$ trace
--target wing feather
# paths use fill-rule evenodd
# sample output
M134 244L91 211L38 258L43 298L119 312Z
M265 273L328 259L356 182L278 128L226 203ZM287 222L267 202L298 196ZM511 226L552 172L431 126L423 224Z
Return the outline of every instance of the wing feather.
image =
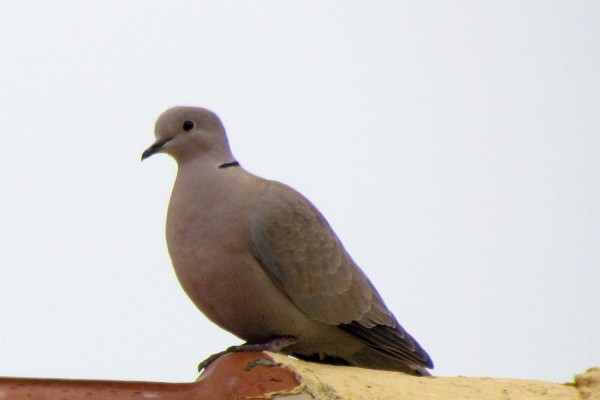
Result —
M254 255L278 287L310 318L337 326L359 338L363 342L390 357L428 367L432 365L429 357L413 338L402 329L362 270L355 264L325 219L311 203L296 191L278 182L271 182L264 194L252 219L251 245Z

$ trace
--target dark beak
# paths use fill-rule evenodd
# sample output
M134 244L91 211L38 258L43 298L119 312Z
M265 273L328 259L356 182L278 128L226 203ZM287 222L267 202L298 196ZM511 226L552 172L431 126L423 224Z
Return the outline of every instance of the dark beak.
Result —
M163 147L168 141L169 140L161 140L163 141L158 141L156 142L143 152L141 156L141 161L142 161L160 151Z

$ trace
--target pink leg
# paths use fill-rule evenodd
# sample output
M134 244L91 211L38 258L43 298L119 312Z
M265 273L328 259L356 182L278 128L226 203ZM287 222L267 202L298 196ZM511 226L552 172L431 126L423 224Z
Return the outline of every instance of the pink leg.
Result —
M282 336L265 343L247 343L236 346L232 346L221 352L213 354L207 358L198 365L198 372L200 372L208 367L213 362L220 357L231 352L260 352L264 351L279 352L287 346L297 343L297 338L289 336Z

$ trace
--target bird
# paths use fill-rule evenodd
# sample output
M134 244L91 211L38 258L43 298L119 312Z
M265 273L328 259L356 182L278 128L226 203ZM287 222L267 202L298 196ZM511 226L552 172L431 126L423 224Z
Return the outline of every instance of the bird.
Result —
M283 183L259 177L245 170L232 154L223 123L214 112L202 107L175 106L164 111L155 123L155 142L142 153L142 161L157 153L167 154L176 161L177 169L166 217L166 238L168 250L176 275L182 287L195 306L212 322L246 342L215 355L208 362L228 351L277 351L303 360L401 372L409 375L428 376L434 365L429 355L399 323L369 279L353 260L325 218L306 197Z

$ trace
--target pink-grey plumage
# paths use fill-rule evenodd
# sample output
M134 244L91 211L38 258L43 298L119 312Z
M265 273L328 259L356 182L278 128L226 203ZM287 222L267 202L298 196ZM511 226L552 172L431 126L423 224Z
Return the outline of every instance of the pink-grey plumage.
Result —
M206 316L219 326L250 343L265 343L281 337L292 337L297 339L281 351L305 359L328 362L339 362L361 367L398 371L415 375L428 375L426 368L434 367L430 357L399 324L367 277L351 258L323 216L305 197L286 185L258 177L242 169L232 155L222 123L214 113L203 108L175 107L164 112L157 120L155 130L156 142L143 153L142 160L160 151L171 155L179 165L167 215L166 235L169 251L178 279L191 300Z

